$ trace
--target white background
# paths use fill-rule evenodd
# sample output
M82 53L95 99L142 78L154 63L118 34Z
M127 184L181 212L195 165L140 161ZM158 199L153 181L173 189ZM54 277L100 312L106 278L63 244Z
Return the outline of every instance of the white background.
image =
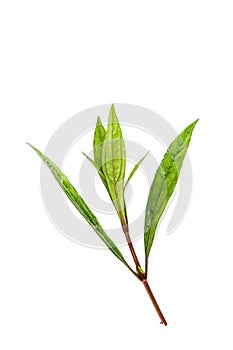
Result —
M1 208L0 263L0 348L4 350L13 349L113 349L126 348L143 349L196 349L215 348L232 349L232 241L232 121L233 66L232 35L233 29L231 1L68 1L22 1L2 1L0 10L1 60L0 90L1 139ZM189 211L183 223L173 235L167 236L163 224L150 258L150 283L168 322L168 327L162 327L143 288L110 253L88 249L73 243L60 234L48 219L40 199L39 180L40 161L23 142L30 141L43 150L55 129L69 117L90 106L113 102L123 102L141 105L159 113L179 130L198 117L200 118L190 148L194 178L193 197Z

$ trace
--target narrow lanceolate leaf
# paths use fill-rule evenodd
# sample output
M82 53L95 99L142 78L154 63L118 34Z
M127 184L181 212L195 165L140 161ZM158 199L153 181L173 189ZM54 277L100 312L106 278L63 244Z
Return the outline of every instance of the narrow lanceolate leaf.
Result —
M110 111L108 121L108 126L103 147L102 156L102 167L103 171L107 184L110 196L116 209L122 223L123 224L127 224L127 216L125 207L124 196L124 182L126 162L126 155L124 142L121 129L115 110L114 105L112 105Z
M107 181L106 183L105 177L101 170L93 159L90 158L86 153L82 152L82 153L88 160L96 169L98 172L101 179L107 190L108 190L107 187Z
M147 261L153 242L158 223L173 192L177 182L182 165L184 159L191 139L192 133L197 121L195 121L190 125L179 135L175 139L171 144L168 149L159 167L156 172L153 182L151 186L146 207L144 231L144 240L146 260L146 267L147 265Z
M139 160L139 161L134 167L130 173L124 186L124 191L126 187L133 176L140 165L147 155L148 155L149 151Z
M93 145L94 156L94 160L100 170L102 166L102 154L103 144L105 139L106 133L105 129L102 124L100 117L98 117L94 134Z
M63 172L47 157L37 149L33 146L28 143L28 145L34 149L35 151L49 168L60 186L64 192L71 202L97 234L104 242L111 252L128 267L129 267L125 260L123 256L115 244L107 235L100 224L95 216L70 182Z

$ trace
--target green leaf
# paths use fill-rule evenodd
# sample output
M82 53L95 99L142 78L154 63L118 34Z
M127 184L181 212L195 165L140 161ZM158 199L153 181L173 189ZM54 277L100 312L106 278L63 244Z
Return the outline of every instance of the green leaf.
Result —
M88 155L83 152L82 153L88 160L96 169L97 170L100 177L103 183L107 190L108 191L107 183L104 175L94 160L89 157Z
M126 162L126 155L124 142L121 129L115 110L114 105L112 105L109 114L108 123L108 127L106 133L102 154L102 167L105 178L107 182L108 189L113 203L115 207L122 224L126 225L127 221L127 216L125 207L124 194L124 182Z
M82 152L85 157L89 160L96 169L103 183L109 194L110 195L108 188L107 182L105 178L105 176L102 169L102 154L104 139L105 141L106 132L102 124L100 117L98 117L97 120L96 127L94 133L93 144L94 160L92 159L83 152Z
M139 160L139 161L134 167L130 173L126 182L124 186L124 191L126 188L126 187L133 176L140 165L147 155L148 155L149 151Z
M191 138L193 130L198 120L197 120L191 124L179 135L175 139L171 144L168 149L158 169L157 170L152 184L150 190L147 203L145 216L144 235L144 241L146 261L146 271L147 269L148 257L152 246L157 226L160 219L171 196L173 192L177 182L184 158L186 154Z
M123 256L115 244L107 235L100 224L95 216L89 208L85 202L65 175L52 161L31 144L27 143L31 147L32 147L39 156L49 168L60 186L64 192L71 202L85 219L103 241L113 254L120 260L128 267L129 267Z
M99 170L99 168L95 161L89 157L86 153L82 152L82 153L88 160L97 170L98 172Z
M103 144L105 139L106 133L105 129L102 124L100 117L98 117L94 134L93 145L94 156L94 160L100 170L102 166L102 154Z

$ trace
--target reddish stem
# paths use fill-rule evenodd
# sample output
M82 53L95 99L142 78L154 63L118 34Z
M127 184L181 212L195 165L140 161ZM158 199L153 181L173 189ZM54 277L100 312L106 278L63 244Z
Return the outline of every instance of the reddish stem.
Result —
M160 323L165 325L166 327L167 325L167 323L165 317L164 317L154 296L152 291L151 290L147 280L145 279L143 280L142 281L142 282L149 296L156 311L161 321Z
M167 325L167 323L165 318L162 313L150 287L147 280L147 273L144 273L142 269L133 246L129 233L128 226L127 224L123 224L122 227L126 237L128 245L130 250L137 269L138 275L144 286L148 294L157 313L161 321L160 323L165 325L166 327Z

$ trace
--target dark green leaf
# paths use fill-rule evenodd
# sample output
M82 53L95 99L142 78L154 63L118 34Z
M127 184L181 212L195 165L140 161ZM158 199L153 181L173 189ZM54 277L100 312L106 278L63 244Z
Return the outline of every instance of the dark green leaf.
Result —
M114 105L112 105L110 111L108 121L108 126L103 147L102 156L102 167L105 178L107 182L108 189L112 200L122 223L127 224L127 216L125 207L124 196L124 183L126 160L126 155L124 142L120 125L116 115Z
M144 240L146 260L146 267L148 258L153 242L157 226L160 219L171 196L173 192L178 179L182 164L190 142L193 130L197 122L197 120L190 125L179 135L175 139L171 144L168 149L159 167L156 172L153 182L151 186L146 207L144 231Z
M126 187L133 176L140 165L147 155L148 155L149 151L139 160L139 161L134 167L130 173L126 182L124 186L124 191Z
M63 172L47 157L37 149L33 146L28 143L28 145L34 149L35 151L49 168L60 186L64 192L71 202L85 219L103 241L113 254L126 265L129 267L125 260L123 256L115 244L107 235L100 224L95 216L70 182Z

